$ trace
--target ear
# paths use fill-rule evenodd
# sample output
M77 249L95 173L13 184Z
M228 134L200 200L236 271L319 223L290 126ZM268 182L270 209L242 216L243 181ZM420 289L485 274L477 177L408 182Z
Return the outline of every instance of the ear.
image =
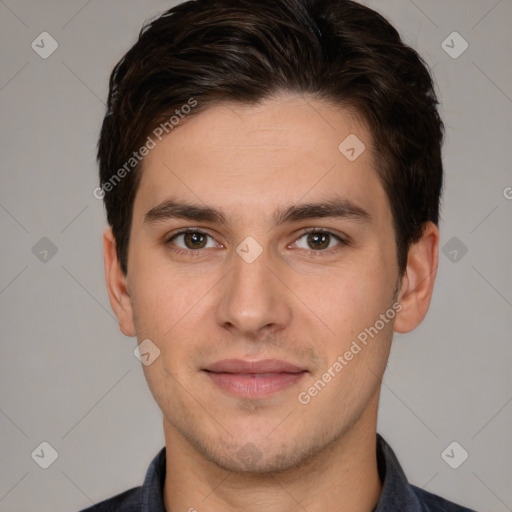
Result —
M112 230L108 227L103 235L104 262L106 283L111 306L118 319L121 332L127 336L135 336L135 331L131 301L127 284L127 277L122 270L117 256L116 243Z
M394 325L395 332L402 333L409 332L418 326L425 317L429 307L433 291L434 284L437 272L439 252L439 231L433 222L429 222L424 225L423 234L419 240L411 246L408 253L407 266L402 281L397 300L403 307L397 314Z

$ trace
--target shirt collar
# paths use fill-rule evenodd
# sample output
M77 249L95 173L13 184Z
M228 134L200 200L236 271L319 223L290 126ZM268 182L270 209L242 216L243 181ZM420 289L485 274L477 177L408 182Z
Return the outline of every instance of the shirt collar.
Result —
M166 449L164 446L152 461L147 471L141 491L141 512L165 512L163 497L164 486L166 470Z
M373 512L389 512L399 510L406 510L409 512L421 512L422 508L420 503L415 493L409 484L406 476L395 454L391 448L381 436L377 433L377 457L379 473L382 485L382 491L376 506Z
M382 484L382 491L378 502L373 512L390 512L398 510L406 510L410 512L421 512L422 507L415 493L409 484L394 452L381 436L377 433L377 457L379 473ZM163 497L163 492L166 470L166 450L164 446L153 460L149 466L141 492L141 512L165 512Z

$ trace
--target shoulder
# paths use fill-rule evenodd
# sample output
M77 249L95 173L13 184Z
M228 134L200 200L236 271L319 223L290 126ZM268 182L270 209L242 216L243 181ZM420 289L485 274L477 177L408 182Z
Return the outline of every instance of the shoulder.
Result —
M153 512L164 512L163 498L162 491L165 479L166 457L166 450L164 446L158 454L154 457L147 470L143 485L135 487L113 497L82 510L81 512L140 512L144 503L144 510L149 510Z
M422 489L411 484L411 487L421 505L424 512L476 512L473 510L456 504Z
M82 510L81 512L135 512L140 510L141 506L141 487L136 487L122 493Z

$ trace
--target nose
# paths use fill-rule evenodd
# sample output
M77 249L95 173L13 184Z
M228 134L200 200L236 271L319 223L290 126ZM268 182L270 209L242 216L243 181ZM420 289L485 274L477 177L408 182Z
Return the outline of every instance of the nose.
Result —
M286 288L276 276L278 269L273 269L278 262L273 263L268 251L264 250L255 260L245 259L238 254L233 254L233 268L222 281L218 306L216 310L216 322L223 328L240 337L244 337L255 340L283 329L289 324L292 314L290 299L286 294Z

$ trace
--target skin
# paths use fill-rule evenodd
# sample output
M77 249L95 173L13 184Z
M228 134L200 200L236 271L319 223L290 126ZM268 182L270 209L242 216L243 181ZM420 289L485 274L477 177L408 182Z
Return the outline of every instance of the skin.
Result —
M375 443L379 392L394 332L407 332L419 325L428 310L438 263L439 232L432 223L426 223L422 238L411 247L404 276L399 275L389 202L373 165L371 134L356 117L328 102L286 94L268 99L255 106L229 104L215 105L184 121L151 151L144 161L141 182L135 198L126 276L121 272L110 228L104 232L105 269L110 300L124 334L150 340L160 349L160 356L143 368L150 388L162 411L167 452L167 468L164 496L167 511L299 511L348 510L370 512L378 500L381 485L377 470ZM308 370L296 384L261 398L235 396L218 387L202 369L215 361L230 358L250 360L281 359ZM358 334L374 324L397 301L402 309L306 405L298 401L298 394L307 390L348 350ZM316 217L275 223L274 212L296 205L343 199L365 211L368 216ZM146 213L168 199L221 210L227 223L169 218L145 221ZM367 149L352 163L337 148L349 134L355 134ZM248 235L258 243L263 252L249 264L235 250ZM173 237L180 228L198 228L207 237ZM303 234L308 227L339 235L324 239ZM253 456L248 459L238 456L241 449Z

